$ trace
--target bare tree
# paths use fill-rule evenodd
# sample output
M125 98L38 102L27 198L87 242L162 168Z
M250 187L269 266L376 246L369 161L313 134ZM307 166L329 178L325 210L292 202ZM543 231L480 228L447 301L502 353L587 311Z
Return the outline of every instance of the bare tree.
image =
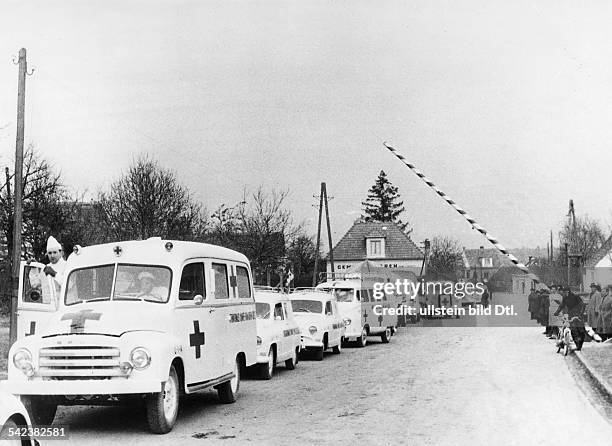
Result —
M125 240L132 239L144 239L154 236L183 240L195 240L201 238L205 228L205 218L200 204L194 202L186 188L179 184L175 174L171 171L160 167L157 162L144 155L135 160L126 173L112 184L109 191L100 193L99 198L100 214L107 239Z
M68 224L69 214L63 203L70 198L60 179L60 174L54 170L50 164L36 153L34 146L30 144L24 154L23 191L23 206L22 249L23 253L41 260L44 258L47 239L50 234L60 238ZM8 259L12 259L13 241L14 198L13 182L14 175L9 169L8 177L4 183L0 197L0 227L7 241Z
M431 242L431 249L428 261L428 271L434 275L456 275L457 270L461 257L462 251L459 242L455 239L445 236L435 236Z
M566 253L564 247L567 242L570 254L580 255L584 263L590 260L607 239L606 235L598 222L585 215L583 216L575 217L575 221L567 221L559 234L559 239L563 249L558 254L563 258L561 263L565 263L565 259Z
M294 286L311 286L313 272L316 257L319 256L319 262L324 263L321 254L316 252L316 244L313 237L301 232L289 242L287 249L287 257L290 263L294 276Z

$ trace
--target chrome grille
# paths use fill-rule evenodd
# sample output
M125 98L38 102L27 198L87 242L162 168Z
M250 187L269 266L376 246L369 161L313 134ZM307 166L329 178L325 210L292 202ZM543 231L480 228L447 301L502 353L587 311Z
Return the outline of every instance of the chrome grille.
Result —
M120 369L120 351L117 347L95 346L60 346L43 348L39 351L39 369L38 373L43 379L56 380L86 379L99 380L126 376Z

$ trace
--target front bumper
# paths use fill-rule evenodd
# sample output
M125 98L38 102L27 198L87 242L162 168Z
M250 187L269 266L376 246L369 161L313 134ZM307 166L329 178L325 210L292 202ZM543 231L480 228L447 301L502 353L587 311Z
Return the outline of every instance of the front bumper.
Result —
M324 345L322 339L318 339L311 337L302 335L301 338L301 347L304 348L320 348L324 347Z
M117 379L115 380L49 380L7 381L5 388L11 393L15 395L101 395L157 393L161 391L161 381L143 380Z

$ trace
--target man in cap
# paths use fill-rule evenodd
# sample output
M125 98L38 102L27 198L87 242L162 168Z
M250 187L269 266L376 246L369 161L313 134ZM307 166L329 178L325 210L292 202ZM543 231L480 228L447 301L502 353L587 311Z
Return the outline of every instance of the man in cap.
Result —
M156 287L155 284L156 279L153 273L146 271L142 271L144 272L139 273L137 277L140 283L140 291L138 297L149 300L159 301L163 301L167 298L168 292L167 288L161 287Z
M50 263L46 265L43 271L47 276L53 277L57 287L61 287L63 277L66 266L66 262L63 257L63 252L61 244L52 236L49 236L47 243L46 252Z

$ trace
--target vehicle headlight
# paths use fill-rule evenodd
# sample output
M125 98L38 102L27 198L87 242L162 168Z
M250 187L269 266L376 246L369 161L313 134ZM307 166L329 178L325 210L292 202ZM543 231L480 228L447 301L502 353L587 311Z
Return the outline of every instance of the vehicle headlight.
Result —
M261 346L262 342L262 340L260 336L257 336L257 345L260 346Z
M343 321L345 326L347 326L351 324L351 319L349 318L344 318Z
M13 356L13 362L16 368L22 371L25 375L29 377L34 374L34 369L32 360L32 356L29 350L23 348L17 350Z
M130 355L130 361L133 365L135 369L140 370L144 369L149 366L151 361L151 357L149 351L143 347L138 347L133 349Z
M309 329L310 334L313 335L317 332L317 327L315 326L310 326Z

